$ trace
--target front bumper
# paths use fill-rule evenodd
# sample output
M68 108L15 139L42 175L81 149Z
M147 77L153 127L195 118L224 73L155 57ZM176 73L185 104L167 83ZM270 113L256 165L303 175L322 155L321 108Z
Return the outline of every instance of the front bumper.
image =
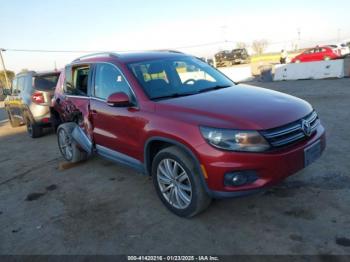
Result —
M294 174L304 168L304 150L318 141L321 141L321 151L323 152L326 146L325 128L320 124L317 129L316 133L312 137L307 140L301 141L281 149L277 149L269 152L261 153L248 153L221 151L214 148L207 143L203 144L196 148L197 153L199 157L199 161L206 171L207 177L205 180L208 194L215 198L225 198L242 196L258 192L268 187L278 183L287 177ZM241 186L236 187L224 185L224 177L226 173L237 171L246 171L248 170L257 172L258 179L255 182Z

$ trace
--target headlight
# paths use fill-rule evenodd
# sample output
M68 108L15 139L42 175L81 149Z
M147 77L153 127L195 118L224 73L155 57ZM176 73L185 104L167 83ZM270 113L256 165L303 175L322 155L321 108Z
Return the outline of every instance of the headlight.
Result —
M256 152L262 152L267 150L271 147L266 140L256 131L245 131L237 130L223 129L204 127L200 127L201 132L206 141L213 146L221 149L233 151Z

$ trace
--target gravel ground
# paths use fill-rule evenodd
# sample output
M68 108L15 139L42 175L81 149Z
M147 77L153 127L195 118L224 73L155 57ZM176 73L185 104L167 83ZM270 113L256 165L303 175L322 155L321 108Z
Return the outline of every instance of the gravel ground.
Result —
M12 129L7 122L0 123L0 254L193 254L350 254L350 161L349 122L350 79L338 80L315 80L272 83L250 83L294 95L307 100L313 104L327 129L328 146L322 158L311 166L289 178L282 184L261 194L243 198L215 201L206 212L192 219L183 219L175 216L165 209L156 195L150 179L131 170L98 157L71 168L62 170L59 165L64 161L58 151L55 134L49 134L39 139L31 139L26 135L24 127Z

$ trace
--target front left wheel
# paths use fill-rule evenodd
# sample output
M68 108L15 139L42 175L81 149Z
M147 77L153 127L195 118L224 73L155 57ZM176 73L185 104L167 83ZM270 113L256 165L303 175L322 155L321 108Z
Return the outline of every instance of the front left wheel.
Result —
M205 210L211 204L211 199L207 194L204 189L201 182L200 175L196 168L194 161L178 147L173 146L161 150L154 158L152 166L152 172L153 182L158 195L165 206L172 212L181 217L191 217L196 215Z

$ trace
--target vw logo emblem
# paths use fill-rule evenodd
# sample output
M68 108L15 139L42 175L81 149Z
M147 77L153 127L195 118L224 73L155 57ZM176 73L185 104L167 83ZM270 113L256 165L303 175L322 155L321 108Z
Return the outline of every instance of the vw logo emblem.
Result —
M302 121L302 127L301 125L302 130L306 136L309 136L307 137L311 136L311 132L312 132L311 126L309 122L305 120Z

